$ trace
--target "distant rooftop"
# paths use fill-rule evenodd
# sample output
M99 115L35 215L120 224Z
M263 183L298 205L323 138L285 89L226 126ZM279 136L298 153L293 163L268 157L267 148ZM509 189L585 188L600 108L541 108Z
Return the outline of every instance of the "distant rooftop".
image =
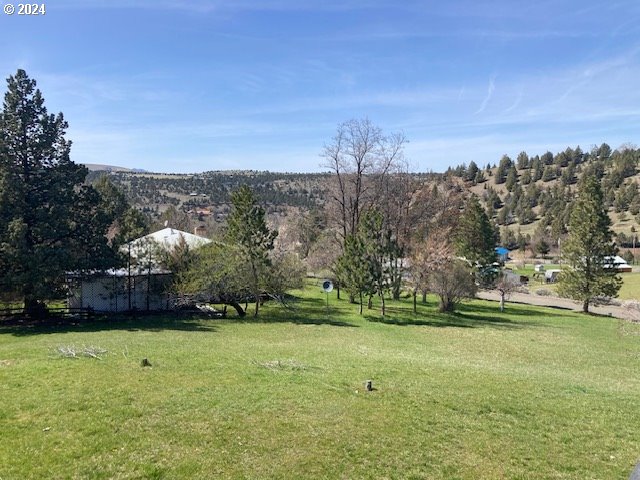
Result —
M152 242L167 250L172 250L184 240L190 249L198 248L212 241L204 237L172 228L168 227L133 240L121 248L125 250L131 249L131 255L137 257L140 253L144 253L148 244Z

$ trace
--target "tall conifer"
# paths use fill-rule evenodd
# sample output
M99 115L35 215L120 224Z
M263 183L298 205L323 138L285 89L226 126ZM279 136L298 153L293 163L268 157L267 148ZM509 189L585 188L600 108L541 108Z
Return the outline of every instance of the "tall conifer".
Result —
M589 306L595 296L616 296L621 284L621 279L613 265L613 257L618 252L612 241L612 232L610 228L610 220L603 202L603 196L599 181L595 176L584 176L579 186L578 195L574 202L569 223L569 237L562 246L562 256L568 266L562 273L559 291L563 295L583 302L583 312L588 312Z

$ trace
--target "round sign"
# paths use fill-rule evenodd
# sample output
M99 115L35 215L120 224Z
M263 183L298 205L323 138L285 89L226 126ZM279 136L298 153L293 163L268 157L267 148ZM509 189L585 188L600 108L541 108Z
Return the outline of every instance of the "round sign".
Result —
M331 292L333 289L333 285L331 281L329 280L325 280L322 285L323 291L327 293Z

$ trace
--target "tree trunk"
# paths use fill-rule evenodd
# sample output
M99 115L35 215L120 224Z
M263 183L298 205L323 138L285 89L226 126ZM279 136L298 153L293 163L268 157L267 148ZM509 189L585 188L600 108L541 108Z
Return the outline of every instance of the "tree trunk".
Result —
M359 306L359 314L362 315L363 313L363 300L362 293L360 293L359 296L359 301L360 299Z
M367 307L370 311L372 308L372 297L371 294L368 298L368 305Z
M583 312L585 313L589 313L589 299L586 299L583 304Z
M505 303L505 297L504 293L500 293L500 312L502 312L504 311Z
M417 291L418 290L414 289L413 294L413 310L414 314L417 314Z
M246 316L246 312L242 307L241 305L235 302L229 302L229 305L233 307L237 312L239 317L243 318L244 317Z
M393 300L398 300L400 299L401 287L400 282L395 282L392 293L392 296Z
M255 294L255 307L254 318L258 316L259 309L260 303L260 296L259 294Z
M449 312L454 310L454 303L447 297L442 297L440 298L439 307L439 312Z
M380 294L381 302L381 314L383 318L385 315L385 299L383 293L381 296Z
M340 287L339 283L336 282L336 288L337 300L340 300Z
M427 294L426 290L423 290L422 293L422 303L425 304L427 303Z
M24 314L30 317L35 318L41 318L46 316L47 310L46 305L38 299L31 295L27 295L24 299Z

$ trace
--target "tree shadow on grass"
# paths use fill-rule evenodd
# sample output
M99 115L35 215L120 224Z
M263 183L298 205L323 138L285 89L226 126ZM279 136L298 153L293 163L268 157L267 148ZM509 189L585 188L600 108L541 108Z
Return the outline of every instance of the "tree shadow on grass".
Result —
M488 305L483 302L492 302L490 301L482 300L482 303L476 301L462 304L456 309L460 312L471 314L498 316L504 315L517 316L523 316L530 317L534 314L539 314L538 309L543 309L547 307L517 303L506 302L504 312L500 312L499 307L499 302L493 302L494 305Z
M356 327L358 326L338 319L344 313L334 308L327 310L323 299L302 299L291 296L287 302L287 308L270 308L267 312L263 311L257 318L252 316L251 307L245 318L231 315L225 319L213 318L203 313L191 313L173 312L102 315L96 315L90 318L75 318L55 317L37 320L14 318L0 321L0 334L10 334L16 336L41 335L59 333L110 331L116 330L127 331L143 331L158 332L167 330L205 332L213 332L217 331L216 322L245 323L288 323L304 325L328 325L342 327Z
M482 305L463 304L458 306L457 311L453 312L422 311L417 314L402 308L389 308L385 317L369 315L364 316L368 321L403 326L425 326L442 328L443 327L468 328L489 327L505 329L514 329L532 326L531 322L520 322L496 315L496 310Z
M79 319L75 318L54 317L40 320L20 319L0 320L0 334L10 334L16 336L40 335L60 333L113 331L117 330L134 332L141 331L159 332L169 330L203 332L215 332L217 329L212 320L203 315L195 314L179 314L163 312L158 313L123 315L97 315L90 318Z
M342 320L336 319L344 315L344 312L334 306L327 308L325 299L317 298L304 298L289 296L286 303L278 308L270 309L267 315L263 312L254 318L250 310L245 317L231 317L229 321L245 323L289 323L301 325L326 325L342 327L352 327L356 328L359 326Z

